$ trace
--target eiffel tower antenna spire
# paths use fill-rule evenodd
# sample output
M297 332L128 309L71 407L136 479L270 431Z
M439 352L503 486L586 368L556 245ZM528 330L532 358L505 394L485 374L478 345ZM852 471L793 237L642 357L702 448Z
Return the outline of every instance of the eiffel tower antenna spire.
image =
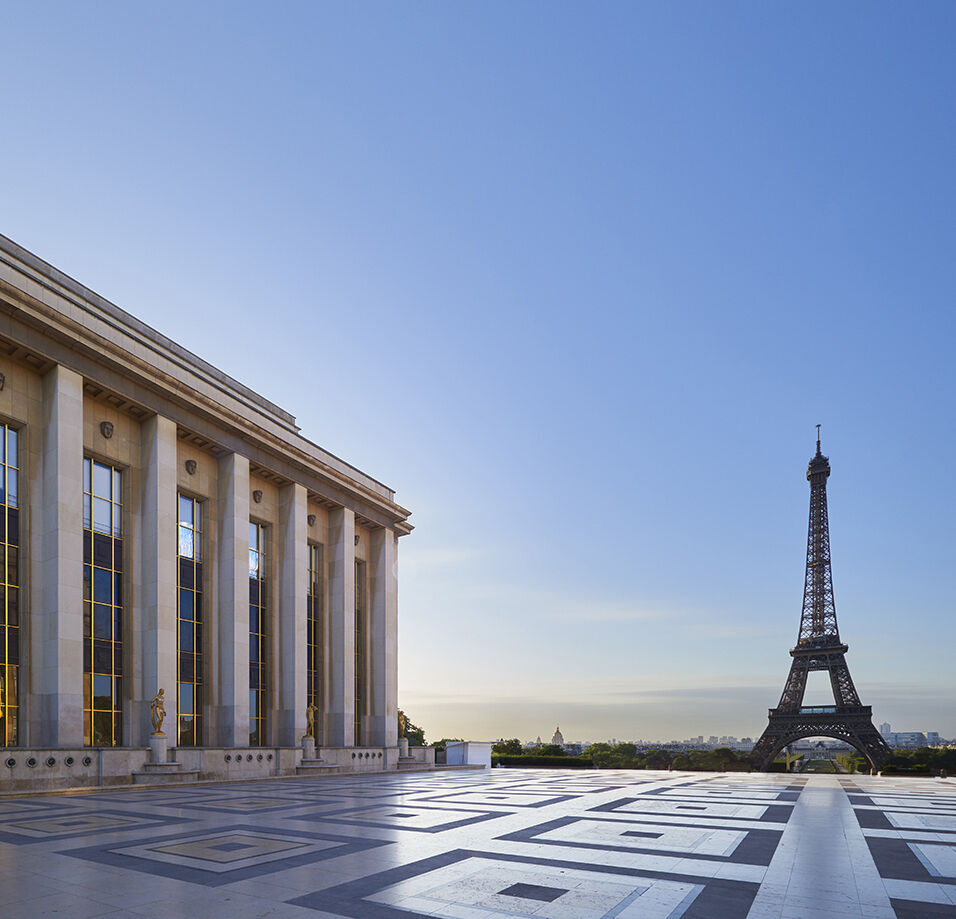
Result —
M804 596L797 644L790 652L792 659L791 669L777 708L770 710L768 727L755 746L752 756L759 768L766 769L783 747L804 737L827 736L843 740L860 750L876 769L891 753L882 737L873 726L870 706L862 706L844 658L848 648L841 640L837 624L831 567L826 483L830 473L829 459L822 454L817 424L817 451L808 464L807 477L810 484L810 504ZM804 707L803 702L809 671L828 670L835 705Z

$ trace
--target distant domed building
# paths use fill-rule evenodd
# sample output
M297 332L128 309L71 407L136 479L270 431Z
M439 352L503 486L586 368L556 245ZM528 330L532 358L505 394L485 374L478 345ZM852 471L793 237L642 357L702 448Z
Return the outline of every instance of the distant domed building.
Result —
M551 741L551 745L558 745L563 747L565 743L563 736L558 725L556 729Z

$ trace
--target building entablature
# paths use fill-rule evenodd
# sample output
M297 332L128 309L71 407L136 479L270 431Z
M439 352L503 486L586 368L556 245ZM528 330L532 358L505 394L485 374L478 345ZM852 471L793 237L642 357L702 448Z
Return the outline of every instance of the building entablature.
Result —
M399 536L410 532L409 511L394 502L394 491L302 436L293 416L8 239L0 235L0 340L4 354L40 372L60 363L83 376L85 393L121 409L141 421L155 413L175 421L179 434L218 457L233 451L247 456L251 462L282 481L295 481L305 486L314 500L330 507L350 507L367 526L392 528Z

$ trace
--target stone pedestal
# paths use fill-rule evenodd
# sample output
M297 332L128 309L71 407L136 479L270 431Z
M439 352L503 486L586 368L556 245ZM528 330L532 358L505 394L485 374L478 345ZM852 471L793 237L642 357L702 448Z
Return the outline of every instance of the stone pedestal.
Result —
M399 754L400 758L409 758L409 742L407 738L401 737L403 738L399 738Z
M199 777L199 770L183 771L181 762L168 760L167 735L162 732L154 732L150 737L150 755L141 772L136 771L132 773L134 784L163 784L188 781L196 781Z
M316 760L316 750L315 739L310 736L303 736L301 740L303 755L303 760Z
M150 764L160 764L165 765L167 762L167 736L163 733L153 733L150 737Z

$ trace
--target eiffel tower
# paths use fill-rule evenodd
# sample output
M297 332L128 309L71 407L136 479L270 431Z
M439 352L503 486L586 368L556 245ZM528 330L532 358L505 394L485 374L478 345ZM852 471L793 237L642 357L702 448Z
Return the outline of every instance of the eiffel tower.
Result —
M862 706L844 658L849 646L841 642L838 630L832 584L826 488L826 481L830 474L829 459L821 454L818 424L816 453L809 463L807 478L810 483L810 510L804 598L798 642L790 653L793 658L789 676L777 707L769 710L769 724L753 749L752 760L757 768L765 771L784 747L804 737L826 736L847 742L867 757L872 768L878 769L892 753L872 723L871 706ZM830 706L803 707L808 672L828 670L835 704Z

